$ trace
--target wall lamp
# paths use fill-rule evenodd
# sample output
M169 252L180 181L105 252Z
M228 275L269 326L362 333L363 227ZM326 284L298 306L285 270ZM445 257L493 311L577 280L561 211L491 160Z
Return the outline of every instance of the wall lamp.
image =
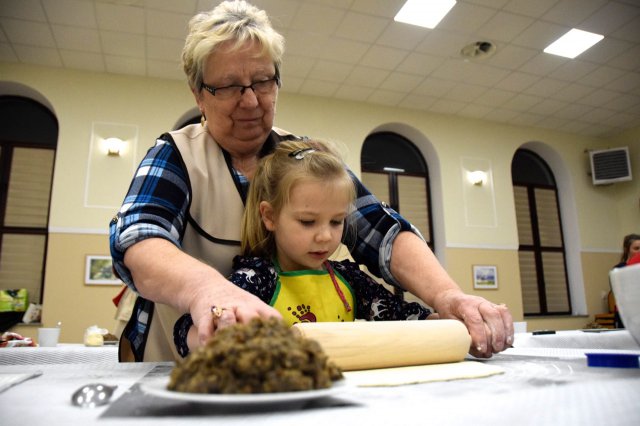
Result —
M468 171L467 174L467 178L469 182L473 185L477 186L481 186L485 184L487 181L487 174L485 171L479 170L475 170L477 171Z
M125 146L125 141L118 138L113 137L105 139L103 142L107 155L112 156L120 156Z

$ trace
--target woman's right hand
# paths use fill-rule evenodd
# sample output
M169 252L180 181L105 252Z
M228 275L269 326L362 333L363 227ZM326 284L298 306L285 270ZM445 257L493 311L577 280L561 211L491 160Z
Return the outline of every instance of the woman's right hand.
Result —
M216 328L220 328L237 323L245 323L256 317L281 317L279 312L263 302L257 297L231 283L215 269L184 253L169 241L159 238L150 238L136 243L129 247L125 253L125 264L130 270L139 293L148 300L165 304L173 307L181 313L190 313L198 332L198 342L203 345L214 333ZM219 318L214 321L213 306L224 310Z
M195 296L189 310L198 332L198 345L204 345L218 329L238 323L246 323L256 317L266 318L273 317L281 318L281 314L274 308L266 304L257 297L228 281L224 280L215 284L210 284Z

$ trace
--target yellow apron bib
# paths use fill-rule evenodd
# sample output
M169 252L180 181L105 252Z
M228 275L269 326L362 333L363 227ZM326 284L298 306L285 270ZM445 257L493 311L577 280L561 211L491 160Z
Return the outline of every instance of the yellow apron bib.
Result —
M354 301L352 289L338 273L334 273L335 279L335 284L329 272L317 270L311 270L287 272L282 272L277 265L278 279L275 292L269 304L281 313L286 323L290 325L306 322L337 322L354 321L355 315ZM345 296L343 301L337 289ZM349 310L345 305L344 300L348 303Z

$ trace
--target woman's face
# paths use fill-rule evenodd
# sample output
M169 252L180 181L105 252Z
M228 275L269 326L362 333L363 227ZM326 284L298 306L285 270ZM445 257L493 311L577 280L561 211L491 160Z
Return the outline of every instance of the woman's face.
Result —
M200 88L193 91L199 107L206 117L208 130L215 140L234 157L243 157L257 154L265 141L273 125L278 88L274 86L272 93L256 93L249 88L229 99L224 99ZM270 79L275 76L275 67L271 58L261 54L261 47L252 41L237 49L231 49L231 42L225 42L205 62L203 77L204 84L216 88L232 85L249 85L253 83Z
M640 252L640 240L636 240L632 241L629 247L629 254L627 260L627 261L631 259L634 255Z

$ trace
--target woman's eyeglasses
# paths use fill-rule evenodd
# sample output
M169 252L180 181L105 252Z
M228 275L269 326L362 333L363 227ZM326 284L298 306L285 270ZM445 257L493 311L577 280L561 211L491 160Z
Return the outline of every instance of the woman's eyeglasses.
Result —
M210 86L204 83L201 84L201 89L205 89L217 98L221 100L236 99L241 97L247 89L252 89L256 95L266 95L275 93L276 87L279 88L281 84L279 76L274 76L274 77L266 80L258 81L246 86L242 85L232 85L220 87L216 87Z

